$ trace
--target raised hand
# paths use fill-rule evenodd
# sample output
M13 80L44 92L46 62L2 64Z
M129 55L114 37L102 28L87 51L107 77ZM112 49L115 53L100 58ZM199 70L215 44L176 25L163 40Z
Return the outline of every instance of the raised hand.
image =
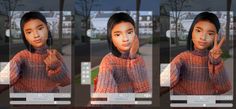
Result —
M215 37L214 41L214 45L212 49L210 50L210 54L214 59L218 59L222 54L223 53L221 49L221 47L224 42L226 37L225 36L223 37L222 38L219 43L219 45L217 41L218 41L218 33Z
M129 55L131 59L135 58L136 56L136 54L139 48L139 40L137 36L135 36L133 41L132 44L131 48L130 49L130 55Z
M58 55L56 50L47 50L47 52L48 56L44 59L44 63L46 64L46 71L48 72L48 76L55 75L53 70L54 70L59 67L60 67L60 63L58 58L57 55Z

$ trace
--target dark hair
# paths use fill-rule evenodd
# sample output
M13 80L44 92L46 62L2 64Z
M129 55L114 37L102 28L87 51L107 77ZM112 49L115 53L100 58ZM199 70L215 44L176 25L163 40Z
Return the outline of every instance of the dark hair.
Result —
M218 18L215 14L208 12L203 12L199 14L195 17L195 18L191 26L188 34L187 43L187 49L191 51L194 50L194 45L192 39L192 33L195 25L200 21L208 21L212 23L216 28L218 34L220 27L220 23ZM208 48L210 49L213 47L211 46Z
M122 13L116 13L111 16L108 21L107 26L107 38L109 49L112 53L114 55L118 57L122 56L121 55L121 54L118 50L114 45L112 41L112 30L115 25L122 22L127 22L131 23L134 27L135 29L135 23L131 16L130 16L126 13L120 12Z
M26 23L31 20L34 19L38 19L40 20L47 25L47 22L45 16L39 12L29 12L25 13L22 17L20 22L21 32L23 39L23 41L25 45L30 52L35 52L35 50L33 46L27 41L24 33L24 28L23 30L25 23ZM46 42L47 45L50 46L51 46L53 42L51 33L49 29L48 30L48 38Z

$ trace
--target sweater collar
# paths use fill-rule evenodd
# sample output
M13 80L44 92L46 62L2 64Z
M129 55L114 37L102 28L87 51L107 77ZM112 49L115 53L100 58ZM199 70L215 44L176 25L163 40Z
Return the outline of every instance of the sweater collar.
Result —
M129 52L124 52L126 53L121 53L120 59L121 58L125 59L129 58Z
M35 53L42 54L48 53L47 52L48 46L45 46L41 47L35 48Z
M198 49L194 47L194 51L193 49L192 53L199 56L204 56L208 55L208 50L207 49L203 50Z

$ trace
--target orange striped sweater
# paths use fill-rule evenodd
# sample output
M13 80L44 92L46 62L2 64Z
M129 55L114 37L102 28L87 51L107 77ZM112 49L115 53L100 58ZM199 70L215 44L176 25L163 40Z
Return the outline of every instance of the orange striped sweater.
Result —
M103 59L100 65L99 70L97 86L95 93L134 93L134 92L138 93L145 92L149 91L150 88L147 76L147 72L143 58L139 55L134 59L123 58L114 56L112 53L108 53Z
M70 84L70 81L69 72L61 56L58 63L62 66L55 69L56 72L60 72L58 75L50 77L47 75L46 66L43 60L47 57L47 47L43 47L41 48L36 48L36 49L35 53L31 53L31 52L27 50L23 50L17 53L10 61L10 83L13 88L14 92L18 92L25 93L29 92L36 93L38 92L43 93L59 92L58 87L60 86L64 86Z
M231 84L229 80L226 72L224 68L224 64L221 58L217 59L213 59L209 54L210 53L206 50L196 50L192 51L186 51L181 53L172 60L170 69L171 73L170 77L171 83L171 88L173 88L173 94L182 95L207 95L222 94L230 90L231 88Z

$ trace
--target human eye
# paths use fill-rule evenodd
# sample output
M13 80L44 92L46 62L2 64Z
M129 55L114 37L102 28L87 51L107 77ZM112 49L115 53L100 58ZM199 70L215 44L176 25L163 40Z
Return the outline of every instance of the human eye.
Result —
M40 30L41 30L45 27L41 26L37 29Z
M117 33L113 35L116 37L119 37L121 35Z
M212 32L207 34L210 36L213 37L215 34L216 33Z
M128 31L128 34L132 34L134 32L132 31Z
M27 31L24 33L28 34L31 34L31 31Z
M199 29L195 29L196 32L201 32L201 30Z

